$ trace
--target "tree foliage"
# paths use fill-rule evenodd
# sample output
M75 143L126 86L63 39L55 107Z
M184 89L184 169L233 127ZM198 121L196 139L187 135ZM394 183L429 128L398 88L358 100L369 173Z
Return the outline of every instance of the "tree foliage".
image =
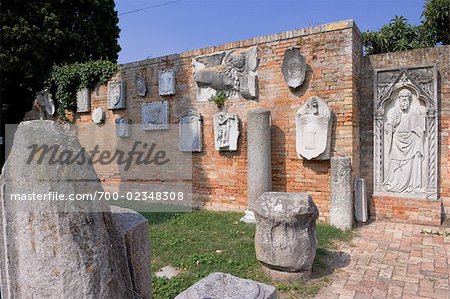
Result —
M120 48L117 41L119 36L118 19L113 0L2 0L0 14L1 26L1 43L0 54L1 76L2 123L13 123L19 121L25 112L30 109L30 105L35 93L43 88L46 81L50 76L53 66L103 59L116 62Z
M366 54L372 54L401 51L426 47L432 47L439 43L445 44L449 44L449 35L450 33L449 20L450 0L427 0L423 11L421 24L416 26L408 23L407 19L403 16L395 16L388 24L384 26L378 31L368 31L363 34L363 42Z

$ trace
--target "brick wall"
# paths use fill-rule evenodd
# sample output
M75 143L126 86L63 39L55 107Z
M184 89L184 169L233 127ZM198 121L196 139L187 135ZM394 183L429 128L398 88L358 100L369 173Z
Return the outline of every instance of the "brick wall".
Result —
M439 187L441 200L434 202L430 200L383 197L377 197L371 198L371 213L373 217L393 219L399 221L434 224L439 224L446 213L450 213L450 166L449 162L450 154L449 128L450 124L450 76L449 72L450 58L450 46L446 46L393 53L371 55L362 59L361 76L361 99L360 103L361 115L360 121L361 147L361 176L367 180L368 195L372 195L373 182L373 70L380 68L399 68L417 65L436 65L438 70L438 97L440 105L439 120L439 147L440 151L439 160L440 165L439 172L440 181Z
M126 80L127 88L126 94L127 110L107 110L106 123L113 123L117 117L129 117L135 125L141 122L141 105L145 102L168 100L170 109L170 123L178 123L178 114L191 107L203 115L203 152L193 154L193 175L194 197L197 205L212 209L243 210L247 207L247 138L246 134L247 122L247 113L250 109L261 107L270 109L272 114L272 153L273 191L309 192L319 208L323 221L328 217L330 193L330 161L308 161L297 158L295 147L295 115L298 108L311 96L318 96L325 100L333 110L335 115L332 137L332 155L352 156L354 174L358 175L360 167L359 144L359 95L358 91L362 44L359 31L353 21L344 21L246 40L122 65L115 79L122 78ZM256 45L258 48L259 101L241 99L227 101L228 111L237 113L241 122L238 152L219 152L214 149L213 129L212 118L217 109L214 104L207 102L197 102L191 64L192 58L222 50L244 48ZM290 90L283 78L281 67L285 50L293 46L300 47L302 55L306 58L307 70L305 82L295 91ZM176 73L176 95L163 97L158 96L158 71L167 68L173 68ZM144 72L149 91L145 98L137 96L134 86L134 78L136 70ZM97 90L92 92L91 107L107 107L107 86L100 86ZM101 177L106 190L114 185L117 180L114 176ZM91 113L82 113L75 116L76 123L90 122Z

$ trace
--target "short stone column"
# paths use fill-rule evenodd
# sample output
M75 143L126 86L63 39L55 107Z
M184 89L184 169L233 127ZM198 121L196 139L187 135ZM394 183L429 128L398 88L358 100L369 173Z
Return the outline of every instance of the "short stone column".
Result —
M362 222L366 222L368 219L368 208L366 190L366 180L362 178L357 178L354 185L355 199L354 205L355 211L355 217L357 221Z
M351 181L352 177L351 170L351 159L348 157L336 157L331 157L331 194L330 217L330 224L342 230L348 230L352 229L353 219L353 202L352 185Z
M241 221L249 223L255 223L253 212L255 208L258 197L265 192L271 191L272 187L271 153L270 111L268 109L257 108L249 111L247 117L247 186L248 210Z
M310 195L306 193L267 192L259 197L257 206L254 211L256 219L255 245L256 257L265 267L266 272L275 280L297 280L301 278L309 278L310 276L316 252L316 222L319 212Z

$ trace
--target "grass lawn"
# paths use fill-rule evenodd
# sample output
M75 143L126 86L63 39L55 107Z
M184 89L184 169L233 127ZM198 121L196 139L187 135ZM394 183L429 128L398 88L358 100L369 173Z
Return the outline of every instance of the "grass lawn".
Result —
M197 210L191 213L147 213L143 215L150 221L151 263L152 273L158 272L162 267L170 265L179 269L183 272L171 280L152 276L153 298L158 299L171 299L197 281L213 272L225 272L240 277L275 285L279 291L279 298L299 298L312 296L316 294L322 286L328 283L327 275L331 273L329 263L332 253L327 249L332 249L336 241L347 241L351 239L351 233L342 231L322 223L318 223L317 227L318 249L313 270L315 278L307 282L303 282L288 284L273 283L263 272L255 256L254 241L255 225L249 225L238 222L243 214L230 212L213 212Z

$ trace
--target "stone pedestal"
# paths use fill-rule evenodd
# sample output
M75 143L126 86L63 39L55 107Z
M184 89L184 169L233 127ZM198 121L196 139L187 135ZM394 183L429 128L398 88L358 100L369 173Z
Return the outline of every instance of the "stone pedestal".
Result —
M280 280L293 280L303 277L308 278L311 272L316 252L316 235L315 231L316 223L319 214L318 210L311 197L306 193L267 192L259 197L258 204L255 208L256 223L255 244L256 258L266 267L270 269L269 274L274 278Z
M331 157L331 194L330 217L330 224L342 230L348 230L352 229L353 221L353 206L352 183L351 185L352 176L351 159L348 157Z
M271 191L272 187L271 154L271 143L270 120L270 111L266 109L258 108L249 111L247 117L247 159L248 163L247 170L247 179L248 209L254 212L254 208L259 204L256 203L259 196L266 192ZM241 220L245 222L254 222L252 218L252 213L246 212L246 216Z

